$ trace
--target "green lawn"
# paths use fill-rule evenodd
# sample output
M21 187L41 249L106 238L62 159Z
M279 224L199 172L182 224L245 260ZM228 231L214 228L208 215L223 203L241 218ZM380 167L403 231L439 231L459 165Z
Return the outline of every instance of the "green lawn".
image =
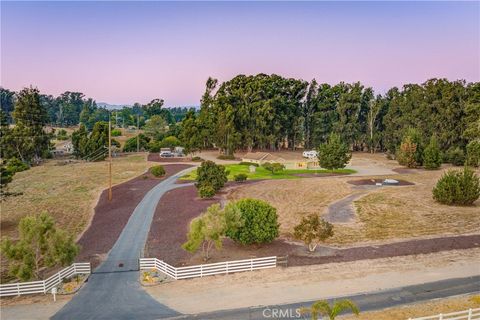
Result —
M351 169L342 169L330 170L322 169L314 170L308 169L286 170L273 174L269 171L262 167L256 167L256 173L249 173L249 165L231 164L229 165L225 165L227 171L229 171L228 179L233 182L234 176L240 173L243 173L247 175L249 180L266 179L296 179L301 177L295 175L298 174L313 173L321 175L322 174L349 174L357 172ZM197 175L196 170L194 170L180 178L183 180L195 180Z

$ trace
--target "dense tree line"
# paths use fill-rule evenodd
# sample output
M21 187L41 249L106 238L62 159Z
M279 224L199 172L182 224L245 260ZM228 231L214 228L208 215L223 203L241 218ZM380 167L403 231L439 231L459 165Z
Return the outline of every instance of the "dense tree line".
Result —
M394 87L383 95L374 95L373 89L358 83L320 84L313 80L309 83L296 79L289 79L276 75L259 74L254 76L240 75L221 84L209 77L201 103L200 113L188 112L182 123L181 139L189 151L216 146L226 154L231 154L236 150L296 148L296 147L315 148L327 141L331 133L336 133L353 151L386 151L393 155L397 153L405 136L415 130L419 153L423 151L435 134L435 144L443 154L455 147L465 151L468 142L480 139L480 83L467 83L462 80L431 79L422 84L408 84L400 88Z

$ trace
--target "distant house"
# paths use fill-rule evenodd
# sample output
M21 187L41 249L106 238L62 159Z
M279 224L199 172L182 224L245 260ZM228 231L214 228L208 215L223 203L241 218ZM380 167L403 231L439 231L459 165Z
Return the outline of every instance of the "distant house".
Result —
M58 156L69 155L73 153L73 145L71 141L63 141L61 142L56 144L55 149L51 151L54 156Z
M271 154L272 153L262 152L249 152L244 156L242 158L242 162L248 162L255 163L260 165L268 162L273 163L285 163L285 159L282 158Z

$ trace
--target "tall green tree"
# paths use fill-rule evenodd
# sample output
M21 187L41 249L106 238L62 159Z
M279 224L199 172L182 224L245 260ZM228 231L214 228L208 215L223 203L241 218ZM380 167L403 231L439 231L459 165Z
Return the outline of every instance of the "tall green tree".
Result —
M441 155L437 140L435 136L432 136L430 140L429 145L425 148L423 156L423 163L425 168L430 170L434 169L438 169L441 165L442 161Z
M348 146L346 143L342 142L340 136L334 133L332 133L329 138L328 142L319 146L317 151L320 165L324 168L332 170L333 169L344 168L351 158L351 154Z
M12 116L15 126L10 130L2 130L2 157L7 158L16 157L24 162L32 163L30 162L38 163L41 159L49 156L49 151L51 135L44 131L44 127L48 121L48 116L46 111L40 102L40 97L38 89L30 87L22 90L17 94L14 110Z

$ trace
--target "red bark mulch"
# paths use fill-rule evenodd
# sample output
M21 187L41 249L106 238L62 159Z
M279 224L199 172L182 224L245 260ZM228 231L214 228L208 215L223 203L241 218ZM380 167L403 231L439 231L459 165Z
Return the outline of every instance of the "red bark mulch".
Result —
M246 246L239 245L229 239L225 239L222 250L213 252L210 262L215 262L269 256L288 256L288 265L292 266L318 264L336 262L343 262L366 259L372 259L428 253L451 250L466 249L480 247L480 235L442 237L431 239L417 239L387 244L340 249L333 249L323 250L319 248L314 255L308 253L305 247L294 244L278 239L269 244ZM198 198L195 186L189 186L172 190L163 196L157 207L148 237L145 257L156 257L174 266L190 265L203 263L200 251L192 255L180 247L187 239L188 226L191 220L203 212L210 204L220 202L220 196L210 200L203 200ZM234 187L234 183L228 183L227 187Z
M166 175L158 179L149 173L143 174L126 182L112 187L112 192L113 196L112 201L108 201L108 190L103 191L95 208L95 213L91 224L81 237L78 242L82 249L76 259L78 261L91 261L96 266L101 260L101 255L106 254L113 246L129 219L135 208L142 199L146 193L164 179L191 166L184 164L172 164L170 165L164 165Z

